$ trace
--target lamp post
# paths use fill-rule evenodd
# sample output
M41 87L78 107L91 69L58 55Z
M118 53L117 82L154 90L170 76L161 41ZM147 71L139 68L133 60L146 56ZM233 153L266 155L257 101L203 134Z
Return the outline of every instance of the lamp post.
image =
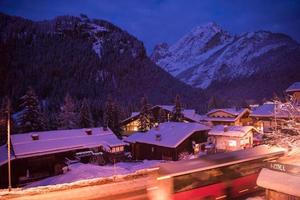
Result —
M10 102L8 99L7 106L7 114L8 112L7 117L8 117L7 124L7 139L8 155L7 153L8 161L8 190L11 191L11 161L10 163L11 159L11 155L10 157L11 154L10 151L11 153L10 144L10 130L11 132L10 127L11 129L10 124Z

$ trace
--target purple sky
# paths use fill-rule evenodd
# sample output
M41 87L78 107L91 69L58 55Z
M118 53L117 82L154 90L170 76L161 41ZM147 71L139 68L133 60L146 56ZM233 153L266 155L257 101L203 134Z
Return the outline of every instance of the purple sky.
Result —
M195 0L56 0L0 0L0 11L8 14L21 16L35 20L51 19L59 15L78 15L82 13L87 15L91 18L105 19L119 26L143 41L148 51L151 52L154 45L160 42L164 42L173 43L194 27L212 21L216 22L226 30L233 34L237 34L250 31L262 30L269 30L273 32L280 32L288 34L299 42L300 40L300 0Z

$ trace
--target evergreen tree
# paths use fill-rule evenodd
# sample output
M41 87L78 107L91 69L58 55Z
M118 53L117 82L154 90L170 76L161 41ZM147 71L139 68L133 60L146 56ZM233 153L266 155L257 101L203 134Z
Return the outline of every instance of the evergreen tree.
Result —
M208 105L208 109L210 112L210 110L218 108L218 105L216 97L214 95L210 97L212 98L209 99Z
M108 127L118 136L120 136L119 119L119 112L120 114L117 104L112 100L111 96L108 96L104 111L104 127Z
M21 109L22 107L20 126L21 132L40 131L45 129L45 125L43 116L41 112L40 106L38 98L33 89L34 88L29 87L25 95L21 97Z
M85 128L92 127L93 125L93 121L92 116L90 111L90 107L86 98L84 98L81 105L80 109L79 118L79 123L80 127Z
M107 127L112 128L114 124L113 120L114 104L112 100L111 96L108 96L105 106L103 120L104 118L104 127Z
M64 103L61 107L60 110L61 110L59 115L60 125L60 129L73 129L78 127L78 113L77 115L75 104L72 98L69 94L67 94L64 99Z
M181 102L180 97L179 95L176 95L174 109L173 107L172 116L172 121L178 122L182 122L183 121L182 106Z
M141 110L139 118L139 130L143 132L144 132L152 128L154 121L154 119L150 110L150 106L147 101L147 98L145 97L143 97L141 101Z
M158 119L158 123L162 123L167 122L167 115L164 109L160 108L159 110Z
M116 102L114 102L113 111L113 116L112 114L113 120L112 119L113 123L112 129L114 133L118 136L120 136L121 131L120 128L119 124L120 120L119 122L120 115L120 111L119 107Z

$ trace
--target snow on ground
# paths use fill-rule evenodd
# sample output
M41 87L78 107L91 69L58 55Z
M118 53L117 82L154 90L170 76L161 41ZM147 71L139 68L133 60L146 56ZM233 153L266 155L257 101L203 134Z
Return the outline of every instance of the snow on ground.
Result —
M111 165L101 166L90 164L76 163L69 166L70 171L64 174L47 178L39 181L34 182L26 186L25 188L29 188L33 187L51 185L69 183L82 180L109 177L117 175L123 175L135 173L137 171L145 169L154 168L163 161L152 160L150 161L146 160L142 162L124 162L116 163L115 165Z
M265 200L265 198L261 196L256 196L258 197L252 197L245 199L248 200Z

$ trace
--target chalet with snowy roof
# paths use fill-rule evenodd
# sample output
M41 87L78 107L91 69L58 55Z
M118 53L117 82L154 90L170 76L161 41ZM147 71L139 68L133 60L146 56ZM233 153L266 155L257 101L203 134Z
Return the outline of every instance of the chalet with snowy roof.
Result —
M286 156L282 157L275 161L269 162L266 167L261 170L257 179L257 185L265 189L266 193L265 198L267 200L300 200L300 192L299 188L300 184L300 150L296 148L293 152Z
M219 152L230 151L234 151L238 150L252 147L253 143L253 133L258 131L253 127L251 126L232 126L222 125L218 125L214 127L208 132L209 139L208 137L208 148L210 151L214 149L215 151Z
M153 128L147 132L143 133L139 132L131 135L124 140L131 144L131 150L134 158L140 160L146 159L163 160L178 160L180 154L185 152L189 153L193 153L193 144L205 143L207 139L207 134L210 129L209 127L198 123L169 122L158 124L158 127Z
M108 161L114 161L119 159L123 156L125 143L117 138L115 134L110 129L96 128L92 128L90 129L82 129L62 130L38 132L11 135L12 159L13 184L16 185L32 181L53 175L61 173L62 169L65 165L66 160L72 160L83 157L88 159L94 159L95 156L100 155ZM2 186L6 184L7 179L7 175L2 176L2 172L7 173L7 146L1 146L0 167L1 172L0 185ZM88 154L86 157L82 154Z
M286 89L286 93L293 96L295 98L296 98L299 103L300 103L300 82L295 82Z
M124 136L125 135L129 135L133 133L138 131L139 122L140 112L133 112L130 117L124 120L120 123L120 126L123 131ZM172 105L156 105L152 107L151 106L150 113L151 111L153 117L156 122L158 121L159 115L161 109L165 112L166 116L166 121L169 121L171 117L171 114L173 110L174 106ZM184 109L182 112L184 118L184 122L199 122L200 118L200 114L199 116L194 109Z
M226 125L231 126L236 125L248 125L251 123L251 119L249 117L250 111L251 113L250 109L246 108L222 108L218 109L214 109L210 111L206 114L206 120L210 122L214 125Z
M253 125L262 132L272 132L276 125L278 129L279 128L282 129L284 128L286 124L286 120L289 120L291 117L291 113L288 112L283 110L277 109L277 112L276 110L275 103L273 102L267 102L262 105L254 109L250 115L253 121ZM299 113L294 113L296 118L300 118L300 117Z

